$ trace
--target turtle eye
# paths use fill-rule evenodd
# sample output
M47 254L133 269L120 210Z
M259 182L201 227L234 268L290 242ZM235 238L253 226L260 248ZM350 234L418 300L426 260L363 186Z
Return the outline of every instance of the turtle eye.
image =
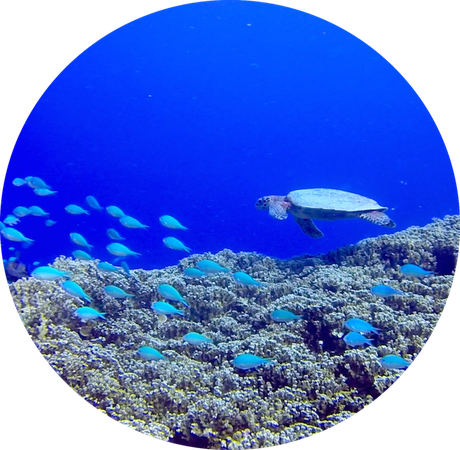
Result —
M266 210L268 209L268 205L269 203L266 198L261 198L256 202L255 206L257 209Z

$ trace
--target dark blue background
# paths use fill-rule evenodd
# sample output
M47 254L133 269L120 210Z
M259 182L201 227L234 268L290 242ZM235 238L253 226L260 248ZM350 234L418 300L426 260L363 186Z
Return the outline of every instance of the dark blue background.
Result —
M305 253L316 254L369 237L428 223L434 217L458 213L458 198L452 169L444 143L428 111L411 87L385 59L351 34L316 17L280 6L249 2L206 2L177 7L147 16L118 29L95 44L71 63L47 89L28 119L17 142L8 169L2 201L2 219L16 206L43 206L58 223L53 227L44 227L42 218L25 217L16 228L37 242L22 253L23 260L49 262L61 254L69 255L77 247L69 240L69 232L81 232L94 247L93 256L112 261L105 247L109 242L105 230L112 226L128 239L124 243L143 256L128 262L133 267L151 268L174 264L187 254L165 248L161 238L174 235L198 253L229 248L235 251L254 251L283 258ZM359 220L316 223L326 236L316 241L304 235L292 219L278 221L253 206L259 197L272 194L285 195L291 190L315 187L337 188L368 196L385 206L398 227L391 230ZM151 227L147 230L127 230L105 212L91 211L91 216L69 216L63 207L74 202L86 208L85 196L94 195L104 207L113 204ZM54 197L37 197L29 187L14 187L11 182L15 177L40 176L59 193ZM187 232L162 228L157 217L170 213L189 228ZM2 239L4 257L10 254L5 248L21 245Z

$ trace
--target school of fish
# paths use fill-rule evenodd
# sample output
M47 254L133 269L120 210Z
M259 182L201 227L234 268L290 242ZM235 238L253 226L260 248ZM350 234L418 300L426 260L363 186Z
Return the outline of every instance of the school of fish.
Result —
M87 305L76 308L74 315L83 322L99 320L111 320L106 314L91 307L92 299L72 278L72 272L64 272L49 266L37 266L29 275L40 280L57 283L69 295ZM171 317L174 321L187 316L187 310L194 307L170 284L159 284L156 290L165 301L156 301L151 304L151 309L159 316L159 324ZM25 236L14 227L24 218L30 215L46 218L45 226L54 226L57 222L49 218L49 214L40 207L35 205L30 207L18 206L0 222L0 233L7 240L21 243L26 246L34 244L34 240ZM267 289L268 284L254 279L247 273L239 271L234 273L211 260L203 259L194 266L184 269L184 277L197 279L213 275L230 273L235 283L254 289ZM123 272L130 277L130 270L125 258L140 256L139 252L134 251L118 241L125 240L116 229L110 227L105 234L113 241L106 246L108 253L121 259L121 268L103 260L96 265L101 272ZM344 343L351 348L373 345L371 336L384 332L361 318L352 317L344 322L343 327L349 331L343 338ZM146 230L149 226L126 214L119 207L112 205L103 208L94 196L86 196L86 202L90 209L99 211L105 209L110 216L118 219L120 224L127 228ZM236 369L245 371L276 363L276 359L248 353L244 353L236 356L231 362ZM14 178L13 185L18 187L29 186L37 196L49 196L58 194L39 177L30 176L23 178ZM88 250L77 249L71 253L76 260L91 260L95 259L89 253L93 247L80 233L71 232L69 236L73 243ZM379 359L384 370L402 370L407 368L411 363L400 356L389 354ZM434 272L425 269L413 264L405 264L399 268L403 276L419 278L434 276ZM381 297L408 296L408 294L394 287L382 284L377 284L370 289L371 294ZM271 312L271 319L278 323L286 323L304 319L302 315L288 310L278 309ZM139 357L149 361L169 360L153 347L145 346L138 349L136 353ZM183 336L183 340L191 345L215 345L210 338L195 332L190 332ZM191 249L174 236L168 236L162 239L164 244L169 249L190 253ZM189 229L172 216L164 215L158 218L160 223L165 228L184 231ZM132 298L133 295L114 285L107 285L104 289L105 294L114 298ZM90 211L77 204L69 204L64 209L70 216L91 215ZM174 307L168 302L175 302L179 308Z

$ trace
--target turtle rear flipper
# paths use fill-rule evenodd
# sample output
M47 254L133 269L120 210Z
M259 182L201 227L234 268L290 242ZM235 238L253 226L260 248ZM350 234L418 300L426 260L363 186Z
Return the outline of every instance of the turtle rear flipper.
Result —
M300 218L295 216L294 215L295 222L299 225L303 232L313 238L319 238L323 237L323 233L318 229L311 219Z
M383 212L381 211L372 211L370 212L364 213L359 216L362 219L370 221L370 222L381 226L393 228L397 225Z

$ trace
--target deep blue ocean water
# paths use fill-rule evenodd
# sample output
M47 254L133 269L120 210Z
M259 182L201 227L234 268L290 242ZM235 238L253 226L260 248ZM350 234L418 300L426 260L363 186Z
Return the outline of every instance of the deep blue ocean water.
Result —
M458 213L458 199L453 172L444 143L428 111L408 83L386 60L352 34L316 17L280 6L249 2L206 2L177 7L147 16L118 29L86 50L53 81L30 115L15 146L6 177L1 210L2 220L17 206L41 205L58 224L45 228L43 218L24 217L16 228L36 242L28 249L2 238L3 258L14 255L9 246L21 251L22 261L47 263L78 248L69 238L70 232L81 232L93 246L92 256L113 262L105 247L111 242L106 235L107 228L115 228L128 239L123 243L143 256L127 261L131 267L156 268L174 264L188 254L168 249L161 243L165 236L176 236L196 253L217 252L225 247L235 251L254 251L281 258L321 253L373 236L400 231L412 225L426 225L432 218ZM369 197L389 208L388 213L398 226L391 230L360 220L316 222L325 237L315 240L303 234L291 217L281 222L254 208L256 200L263 195L286 195L289 191L317 187L341 189ZM72 202L89 209L84 197L93 194L102 206L115 205L151 227L147 230L126 229L105 212L90 210L91 216L70 216L63 208ZM52 197L38 197L28 186L13 187L12 179L31 175L43 178L58 194ZM167 230L157 220L163 214L172 215L188 227L188 231Z

